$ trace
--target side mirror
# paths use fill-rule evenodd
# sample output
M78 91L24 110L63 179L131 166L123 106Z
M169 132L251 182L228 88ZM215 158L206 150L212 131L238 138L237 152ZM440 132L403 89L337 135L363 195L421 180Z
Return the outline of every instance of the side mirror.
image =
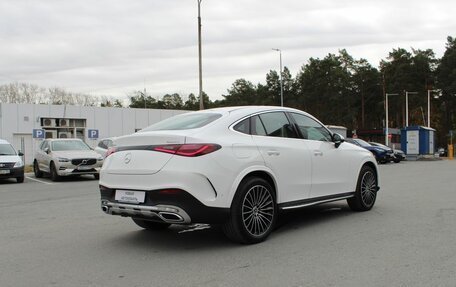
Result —
M337 133L334 133L332 137L333 142L335 143L335 147L338 148L345 140L345 138L341 135Z
M47 146L44 150L45 153L48 154L50 153L50 150Z
M18 151L18 156L24 156L24 154L20 151Z

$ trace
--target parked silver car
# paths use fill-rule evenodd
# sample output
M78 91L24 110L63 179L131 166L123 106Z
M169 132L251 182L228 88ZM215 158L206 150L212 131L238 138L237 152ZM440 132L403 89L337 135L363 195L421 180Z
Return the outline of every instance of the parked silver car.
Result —
M35 154L34 165L34 173L37 178L42 177L43 173L47 173L53 181L57 181L63 176L90 174L94 175L95 179L99 179L99 172L103 162L103 157L91 149L86 143L79 139L47 139L44 140Z
M17 182L21 184L24 180L24 164L21 158L23 155L21 151L17 152L9 142L5 140L0 139L0 179L16 178Z

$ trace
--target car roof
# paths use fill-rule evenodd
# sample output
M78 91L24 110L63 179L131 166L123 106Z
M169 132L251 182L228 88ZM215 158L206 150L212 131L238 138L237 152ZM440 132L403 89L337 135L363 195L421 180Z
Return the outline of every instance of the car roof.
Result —
M0 140L0 144L10 144L8 141L1 139Z
M228 112L230 113L235 111L252 112L258 112L272 110L280 110L295 111L302 112L302 111L295 109L286 107L276 106L231 106L233 107L229 107L215 108L206 110L204 111L224 112Z
M304 114L318 121L320 121L312 115L308 113L301 110L296 109L287 107L275 106L234 106L230 107L216 108L200 111L197 112L212 112L227 113L232 116L239 117L247 116L252 114L270 111L275 111L294 112Z

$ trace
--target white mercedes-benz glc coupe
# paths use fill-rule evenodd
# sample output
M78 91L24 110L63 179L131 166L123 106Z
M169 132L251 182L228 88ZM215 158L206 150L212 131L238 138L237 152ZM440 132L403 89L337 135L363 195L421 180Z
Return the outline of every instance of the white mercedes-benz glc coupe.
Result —
M296 109L266 106L247 106L220 108L182 114L157 123L134 134L117 138L115 147L109 150L100 173L101 208L105 213L130 217L140 227L152 230L163 229L172 224L206 223L221 224L226 235L232 240L247 244L261 242L271 233L281 211L299 208L333 201L346 199L351 209L358 211L367 211L373 207L379 189L377 163L371 152L344 141L343 136L331 132L313 116Z

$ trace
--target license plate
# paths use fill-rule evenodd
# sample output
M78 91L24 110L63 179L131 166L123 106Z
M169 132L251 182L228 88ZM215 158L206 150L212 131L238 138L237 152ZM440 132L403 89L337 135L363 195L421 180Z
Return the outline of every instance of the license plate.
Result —
M84 166L79 166L77 169L77 170L84 171L92 169L92 167Z
M120 202L131 203L136 203L136 204L140 203L144 203L145 199L145 192L143 191L120 190L119 190L116 190L115 199L116 200Z
M0 170L0 174L9 174L10 172L10 170Z

